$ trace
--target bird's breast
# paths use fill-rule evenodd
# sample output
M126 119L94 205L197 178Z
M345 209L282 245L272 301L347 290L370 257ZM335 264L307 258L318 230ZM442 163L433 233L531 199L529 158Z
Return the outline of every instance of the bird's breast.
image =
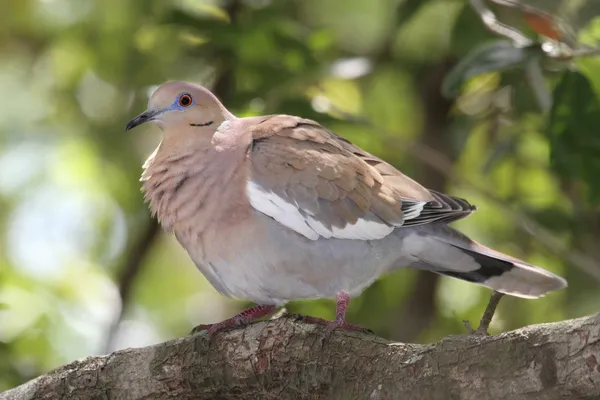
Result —
M164 228L175 233L178 238L185 238L187 243L193 239L199 242L215 235L219 230L226 231L245 221L250 216L250 207L245 191L247 173L243 154L239 151L220 152L213 149L208 149L174 157L156 157L148 164L142 177L145 196L150 205L151 211L159 220Z

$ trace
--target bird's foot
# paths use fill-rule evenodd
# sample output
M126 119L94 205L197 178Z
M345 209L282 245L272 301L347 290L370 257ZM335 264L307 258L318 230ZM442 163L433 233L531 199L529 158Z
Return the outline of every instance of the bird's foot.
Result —
M295 320L311 324L321 325L326 326L327 336L330 336L333 331L338 328L350 331L373 334L372 330L353 324L347 322L343 320L337 320L331 321L316 317L308 316L300 316Z
M349 323L343 320L335 320L329 322L326 326L327 331L329 335L336 329L339 328L350 331L373 334L373 331L367 328L362 327L354 324Z
M194 334L199 333L203 331L207 331L207 336L212 336L218 332L225 329L230 328L241 326L248 322L240 318L233 317L218 323L210 324L201 324L193 328L190 334Z
M350 331L365 333L373 333L373 331L353 324L347 323L345 320L346 310L349 304L350 298L349 293L341 291L336 294L336 318L332 321L325 320L320 318L307 316L305 317L300 316L295 320L301 320L308 323L322 325L326 326L326 337L330 337L333 331L338 328L344 329Z
M276 307L271 305L257 305L221 322L212 324L202 324L193 328L190 334L195 334L206 330L208 336L212 336L218 332L225 329L242 326L257 319L272 313Z

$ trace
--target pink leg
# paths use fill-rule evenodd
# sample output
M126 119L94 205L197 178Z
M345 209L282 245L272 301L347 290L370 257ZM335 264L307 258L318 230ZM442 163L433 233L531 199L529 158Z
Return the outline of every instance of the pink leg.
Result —
M210 337L219 331L226 328L235 327L248 324L250 322L274 312L276 308L274 305L257 305L219 323L211 324L204 324L196 326L192 331L192 334L197 333L203 330L207 330Z
M344 292L339 292L336 296L336 317L334 321L327 321L323 319L309 316L301 318L308 323L325 325L329 335L335 328L340 328L352 331L367 333L373 333L370 330L347 322L345 320L346 311L350 301L350 297L348 293Z

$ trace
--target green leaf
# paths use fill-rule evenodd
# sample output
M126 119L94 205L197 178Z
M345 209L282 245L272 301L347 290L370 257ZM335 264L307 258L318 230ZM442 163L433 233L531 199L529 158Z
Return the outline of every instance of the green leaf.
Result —
M535 96L538 105L541 111L545 114L549 111L552 105L552 97L547 84L539 61L539 57L534 58L530 57L525 66L526 77L530 88Z
M173 25L182 28L189 28L197 33L206 35L212 38L218 37L218 35L227 32L227 27L229 26L229 22L221 18L217 19L210 16L204 16L192 15L183 11L175 9L167 13L160 21L163 24Z
M600 58L596 57L582 57L575 60L576 63L580 71L589 79L593 86L597 96L600 98Z
M409 21L428 1L426 0L404 0L397 8L397 25L400 26Z
M463 8L455 21L451 34L451 49L452 55L458 59L461 59L470 53L475 48L483 43L494 42L498 40L498 36L490 32L483 24L480 17L467 2L464 2Z
M600 202L600 153L600 103L587 78L579 72L569 72L565 73L553 93L554 100L547 129L547 133L551 144L551 162L554 169L564 177L583 181L587 187L589 200L594 204Z
M477 48L471 52L457 64L445 78L442 88L443 95L448 98L453 98L459 95L462 86L465 81L475 76L491 72L500 71L517 66L522 65L534 55L539 53L539 49L530 47L526 48L519 48L514 46L511 42L502 40L486 44Z

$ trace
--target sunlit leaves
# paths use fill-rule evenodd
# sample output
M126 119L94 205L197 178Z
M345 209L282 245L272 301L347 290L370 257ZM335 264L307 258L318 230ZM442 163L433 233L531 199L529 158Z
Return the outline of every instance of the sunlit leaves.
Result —
M540 51L535 48L523 48L515 47L511 42L505 41L497 41L478 47L461 60L447 76L444 82L442 90L445 96L450 97L454 97L458 95L464 82L473 77L485 73L501 71L514 67L521 66Z

